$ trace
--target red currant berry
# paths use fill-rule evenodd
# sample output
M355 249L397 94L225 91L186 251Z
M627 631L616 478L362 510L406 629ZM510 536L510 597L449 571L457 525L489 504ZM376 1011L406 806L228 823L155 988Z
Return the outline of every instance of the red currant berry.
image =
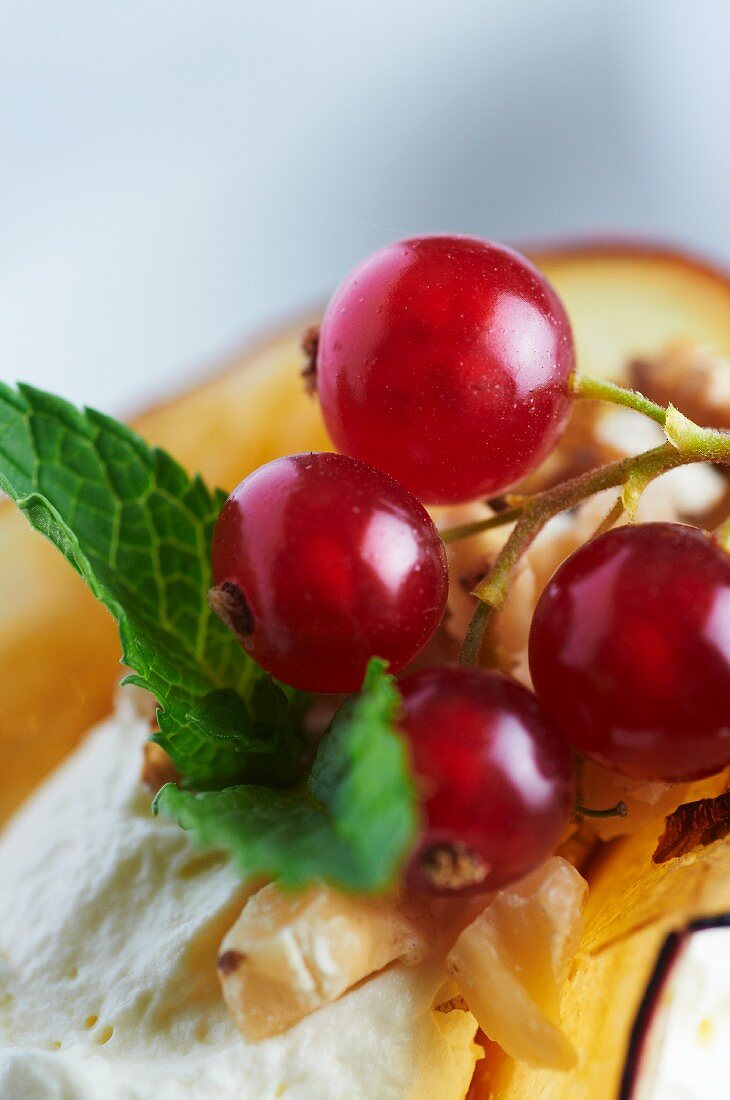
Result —
M527 260L510 249L482 240L460 236L432 236L401 241L382 248L355 268L332 297L322 322L317 359L317 389L326 425L337 449L388 471L424 502L452 503L503 492L534 469L555 444L570 410L569 378L574 367L574 348L570 326L562 305L549 284Z
M212 544L213 606L234 629L253 658L280 681L300 689L319 692L348 692L360 688L368 659L375 654L389 661L394 672L403 668L429 640L443 617L449 584L444 546L429 515L411 494L385 474L346 456L326 453L285 456L262 467L245 479L228 498L217 523Z
M574 807L573 757L529 691L497 673L487 673L471 668L441 667L406 676L399 685L404 705L400 725L410 745L413 767L423 794L424 829L407 871L408 884L419 891L446 893L498 889L532 871L554 851Z
M541 596L533 619L529 647L530 667L537 695L566 738L578 749L609 768L644 780L687 781L705 776L730 765L730 556L698 529L670 522L616 528L581 547L557 570Z

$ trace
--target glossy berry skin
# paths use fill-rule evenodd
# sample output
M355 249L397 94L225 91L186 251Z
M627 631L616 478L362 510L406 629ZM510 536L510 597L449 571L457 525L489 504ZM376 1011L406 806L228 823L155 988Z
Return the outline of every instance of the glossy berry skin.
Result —
M542 594L533 619L529 647L530 666L536 693L566 738L579 750L607 767L642 780L682 781L703 777L730 765L730 556L701 531L681 524L656 523L616 528L581 547L557 570Z
M317 389L326 426L338 450L364 460L390 473L426 503L453 503L501 493L532 471L553 447L566 422L571 403L568 382L574 367L574 348L570 326L563 307L549 284L524 257L502 246L465 236L432 236L399 241L375 252L351 272L330 300L321 327L317 360Z
M328 452L282 457L254 471L230 495L217 522L212 545L212 566L215 585L234 584L243 596L252 621L242 641L253 658L280 681L302 690L321 692L347 692L360 689L368 659L375 654L389 661L394 672L403 668L429 640L442 619L447 598L448 582L445 549L430 517L415 498L387 475L351 458Z
M422 892L445 894L497 889L529 873L554 851L575 806L572 756L529 690L499 674L470 668L445 666L403 677L399 685L403 700L401 727L409 744L413 769L423 797L423 831L406 873L410 886ZM449 863L451 853L457 855L453 877Z

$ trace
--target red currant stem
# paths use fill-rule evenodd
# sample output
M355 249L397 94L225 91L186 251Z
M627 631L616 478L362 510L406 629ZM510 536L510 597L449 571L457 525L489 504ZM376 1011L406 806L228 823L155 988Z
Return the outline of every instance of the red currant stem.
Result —
M730 554L730 515L715 530L713 534L715 541L726 551Z
M625 388L609 381L598 379L576 372L571 379L571 389L574 396L580 398L604 401L632 409L647 416L663 427L666 420L666 409L647 398L639 392Z
M575 805L574 816L578 818L584 817L597 818L626 817L628 810L625 801L619 801L612 807L604 809L594 809L586 806L579 802Z
M478 599L498 611L504 606L511 580L523 556L547 522L557 514L576 506L594 494L610 488L621 488L621 497L604 521L607 529L620 515L619 506L633 516L641 494L651 481L676 467L702 461L730 465L730 433L698 426L671 405L665 409L636 392L576 373L571 380L572 391L580 397L608 400L643 413L664 427L667 443L637 455L628 457L587 472L535 495L521 499L513 507L519 514L515 525L488 573L472 592ZM468 629L460 657L462 664L477 663L488 618L478 605ZM476 533L493 524L491 517L486 521L450 531L450 539ZM721 539L729 538L723 525Z
M665 435L678 451L694 455L696 460L725 464L730 463L730 433L722 430L702 427L692 421L670 404L667 409L665 424Z
M549 519L561 512L576 506L589 497L603 490L622 486L631 478L648 469L653 477L679 466L698 460L694 454L682 453L669 442L659 447L636 456L626 458L585 473L533 496L524 504L522 515L487 575L473 592L477 597L499 610L504 604L510 580L521 558Z
M444 542L448 543L475 535L487 530L498 528L516 521L521 515L523 510L522 506L515 506L481 520L462 525L444 529L440 533Z
M492 607L483 601L479 600L469 624L459 655L459 663L463 665L477 666L484 635L488 620L492 612Z
M600 524L594 532L592 537L595 538L613 528L615 524L622 516L625 510L625 506L622 496L619 496Z

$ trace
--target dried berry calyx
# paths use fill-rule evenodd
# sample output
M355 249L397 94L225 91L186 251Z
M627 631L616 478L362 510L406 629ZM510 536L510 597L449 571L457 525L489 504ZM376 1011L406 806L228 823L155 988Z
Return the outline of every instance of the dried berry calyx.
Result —
M215 613L239 640L245 645L249 637L253 633L255 624L252 612L244 594L240 587L231 581L225 581L210 589L208 595L208 604Z
M305 359L304 365L301 371L301 376L307 393L312 396L316 393L317 359L320 332L319 325L311 325L305 331L302 336L301 344Z

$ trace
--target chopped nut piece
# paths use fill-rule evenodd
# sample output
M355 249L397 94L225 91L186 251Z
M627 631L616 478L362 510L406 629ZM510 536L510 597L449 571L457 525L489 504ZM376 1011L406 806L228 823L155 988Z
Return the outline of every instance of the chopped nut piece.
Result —
M156 793L166 782L176 782L180 779L168 755L162 747L153 741L145 741L143 748L143 760L140 779L143 785Z
M443 1013L448 1013L452 1011L470 1011L462 995L457 995L436 1005L436 1011Z
M222 942L217 966L224 997L236 1025L248 1040L259 1040L282 1032L324 1004L333 1001L353 985L397 959L413 965L421 961L432 946L434 925L426 902L399 903L388 899L372 899L342 894L321 885L299 894L288 894L269 884L252 897Z
M246 956L239 952L234 950L228 950L221 954L217 960L217 967L221 974L225 976L235 972L246 960Z
M574 1050L558 1026L560 996L582 934L582 908L587 888L580 874L561 857L553 857L532 875L497 893L478 918L461 934L447 957L447 965L469 1007L485 1033L515 1059L550 1068L569 1068L575 1060Z
M714 798L707 798L683 804L667 817L664 831L659 839L652 857L654 863L662 863L685 854L697 847L708 844L725 836L730 832L730 789Z
M670 344L653 358L636 360L629 365L630 384L664 406L670 402L695 421L706 426L730 428L730 361L712 349L686 341L677 341Z

